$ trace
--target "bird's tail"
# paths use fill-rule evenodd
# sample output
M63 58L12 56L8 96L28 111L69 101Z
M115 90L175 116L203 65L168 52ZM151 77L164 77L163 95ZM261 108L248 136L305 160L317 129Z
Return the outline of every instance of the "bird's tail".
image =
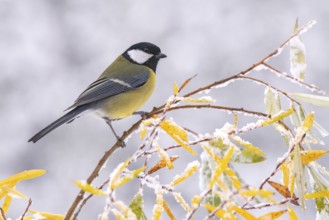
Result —
M40 131L31 138L27 141L29 142L33 142L34 143L53 130L65 123L67 123L75 119L79 114L88 109L88 106L84 105L83 106L79 106L75 108L68 112L64 115L49 125Z

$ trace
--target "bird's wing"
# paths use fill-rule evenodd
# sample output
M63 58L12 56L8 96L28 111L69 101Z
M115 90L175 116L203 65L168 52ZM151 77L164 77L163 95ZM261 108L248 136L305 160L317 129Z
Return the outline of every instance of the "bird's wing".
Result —
M134 74L133 76L119 76L115 78L105 77L100 78L88 86L88 88L83 92L80 95L72 106L67 109L71 108L94 102L106 98L135 89L145 84L149 77L150 72L148 70L144 70Z

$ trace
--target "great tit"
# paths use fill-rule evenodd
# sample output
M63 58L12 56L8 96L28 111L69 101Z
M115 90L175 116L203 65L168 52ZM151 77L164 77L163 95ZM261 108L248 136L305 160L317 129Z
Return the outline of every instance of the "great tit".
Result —
M61 125L72 121L83 113L88 112L92 112L106 121L117 138L118 138L111 125L111 121L124 118L131 115L139 109L149 98L153 92L156 82L156 70L159 59L167 57L161 51L159 47L151 43L145 42L141 42L131 46L114 61L100 76L97 80L89 85L86 90L81 93L73 104L66 110L70 110L64 115L40 131L27 141L34 143L53 130Z

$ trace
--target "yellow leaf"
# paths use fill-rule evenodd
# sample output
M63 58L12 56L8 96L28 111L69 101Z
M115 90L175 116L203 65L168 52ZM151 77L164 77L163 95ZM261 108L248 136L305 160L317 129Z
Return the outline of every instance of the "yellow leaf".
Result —
M125 216L116 209L112 208L114 209L111 209L111 211L116 218L118 220L126 220ZM100 219L103 220L103 218Z
M170 159L168 154L158 145L156 141L153 141L153 145L154 145L158 153L158 154L160 157L165 163L168 168L168 169L172 169L173 168L173 164Z
M232 182L233 187L238 190L240 189L242 184L241 183L238 177L235 173L231 168L227 167L225 171L227 175L228 175Z
M146 128L144 126L141 130L140 128L140 138L143 140L147 132Z
M177 96L179 92L179 89L177 84L175 80L173 90L174 91L174 95Z
M111 187L112 190L117 188L121 186L135 178L142 172L144 171L146 167L142 167L140 168L135 170L130 172L130 173L123 177L124 178L119 179L112 184Z
M131 209L122 202L120 201L115 201L114 204L116 208L120 210L123 214L125 218L126 219L137 220L137 218L135 214Z
M232 214L226 211L226 210L221 209L217 211L216 211L215 215L221 219L222 220L237 220L236 216L235 216ZM204 207L210 212L211 212L215 211L216 207L212 205L208 204L204 204Z
M190 207L189 206L183 198L180 193L174 192L172 193L177 202L183 207L187 214L190 210Z
M30 213L41 216L48 220L62 220L64 219L64 215L52 214L53 213L42 212L31 210L29 210ZM72 219L74 218L69 218Z
M96 188L89 184L84 180L79 180L81 181L74 181L75 185L77 186L84 191L94 195L107 196L108 194L97 188Z
M294 147L293 154L294 156L292 161L293 163L293 173L296 189L297 187L298 196L300 200L302 208L304 209L305 208L304 203L304 199L305 191L306 181L305 177L302 163L301 159L300 146L301 145L297 144Z
M281 211L277 211L268 213L257 218L257 220L270 220L268 219L272 220L276 219L283 215L283 214L287 212L287 210L283 210Z
M209 96L202 96L204 97L194 98L188 97L184 97L183 100L185 102L200 103L214 103L217 101L213 99Z
M269 184L278 192L283 196L286 198L296 198L296 196L290 192L288 187L276 182L272 181L268 181ZM298 200L293 200L290 202L296 205L299 205L297 201Z
M290 172L287 162L286 162L282 163L282 164L280 168L282 172L283 185L287 187L289 186L289 178Z
M289 220L298 220L298 218L295 212L291 207L287 206L288 211L289 215Z
M329 190L319 190L321 191L312 192L314 193L309 193L305 194L304 198L307 199L313 199L324 198L328 198L329 196Z
M265 156L265 153L259 148L254 146L249 142L242 139L238 136L230 135L230 138L237 142L238 144L255 153L256 154L261 156Z
M178 91L180 92L193 78L197 76L197 74L194 75L186 80L184 82L180 87Z
M186 150L192 154L192 155L196 156L197 154L191 147L186 144L186 143L188 140L187 136L187 132L185 130L174 123L167 120L165 120L160 123L160 126L163 131L164 131L180 145Z
M130 161L130 158L128 158L124 163L120 163L111 174L110 177L110 179L109 186L112 191L113 187L112 189L114 183L117 182L120 176L120 175L122 172L128 165Z
M251 197L258 196L262 197L263 198L267 198L273 196L274 194L273 192L265 189L251 189L247 190L244 190L240 192L240 195L245 196Z
M189 163L183 173L178 176L175 176L174 180L169 184L172 186L174 186L184 181L189 177L195 173L198 169L200 167L200 163L198 161L194 161L190 163Z
M329 152L325 150L308 150L306 151L302 151L301 154L302 164L305 165L323 156L327 153Z
M146 173L151 174L161 169L166 166L166 163L163 159L161 160L152 167L152 168ZM173 156L169 158L171 162L173 162L179 158L178 156Z
M11 197L7 195L8 196L6 196L1 208L4 213L6 214L10 206L12 201L12 197Z
M290 108L284 111L282 111L277 114L276 114L269 119L264 121L263 121L261 125L263 126L267 126L274 123L279 121L285 118L290 115L294 112L293 108Z
M163 201L163 205L164 209L166 212L168 216L171 220L175 220L175 218L171 210L168 205L165 201Z
M199 205L202 199L202 197L198 195L197 195L193 197L191 203L193 208L197 208Z
M44 170L27 170L14 175L2 180L0 180L0 186L1 186L14 183L15 184L20 181L26 180L28 179L35 178L42 175L46 173L46 171Z
M156 203L153 209L153 214L152 219L155 220L160 220L161 216L162 213L164 208L163 207L164 202L163 197L163 193L162 188L161 186L157 186L155 190L156 198Z
M234 211L240 215L245 219L252 220L257 220L257 218L249 212L248 211L241 208L237 206L233 205L230 208L234 210Z
M214 184L216 181L216 179L220 177L220 176L227 167L229 162L230 162L232 156L234 151L234 146L231 146L227 151L224 156L222 160L218 166L216 168L215 172L213 174L209 183L209 188L212 188Z
M297 144L300 140L301 140L305 133L306 134L310 130L313 124L314 120L314 114L313 112L309 114L308 114L305 118L302 124L302 126L297 129L295 137L296 141Z

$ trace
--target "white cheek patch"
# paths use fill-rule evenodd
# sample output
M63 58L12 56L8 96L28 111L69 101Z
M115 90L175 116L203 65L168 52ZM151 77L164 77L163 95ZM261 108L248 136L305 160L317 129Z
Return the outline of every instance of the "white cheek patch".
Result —
M128 53L129 57L134 61L139 64L142 64L148 61L153 55L154 54L150 54L145 52L141 50L135 49L131 50L129 50Z

